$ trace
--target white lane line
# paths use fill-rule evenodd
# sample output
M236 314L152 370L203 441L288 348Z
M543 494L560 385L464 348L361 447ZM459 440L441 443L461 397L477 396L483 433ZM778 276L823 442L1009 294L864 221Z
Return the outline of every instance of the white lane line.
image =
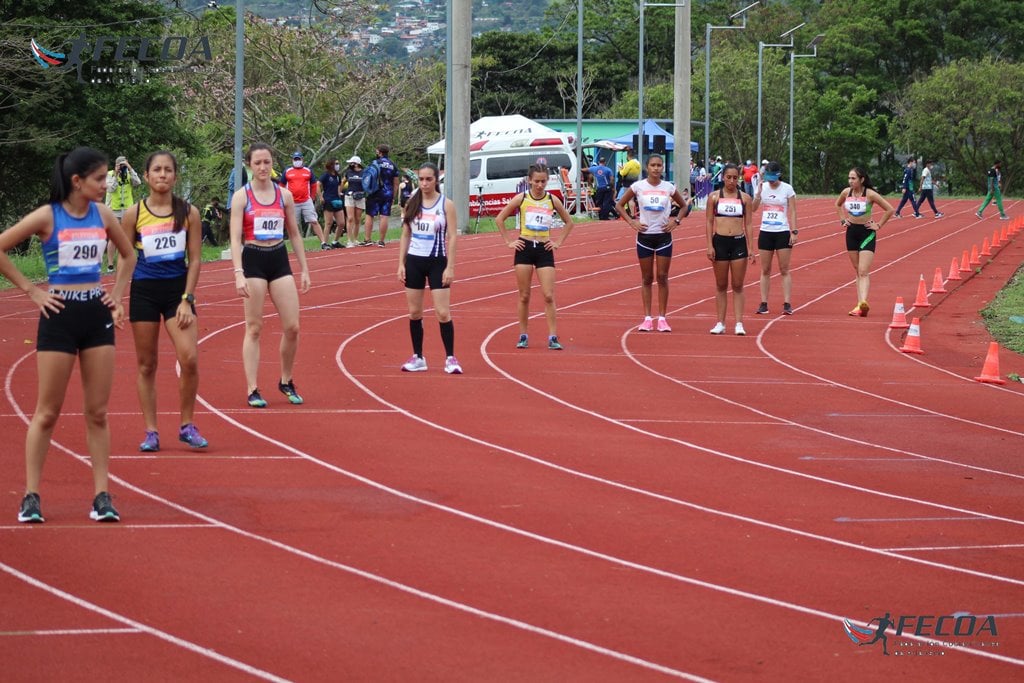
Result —
M948 517L908 517L886 518L868 518L836 517L833 521L839 523L901 523L920 522L943 521L993 521L984 517L970 516L950 516Z
M183 639L102 607L44 582L0 561L0 570L38 589L93 613L97 614L195 654L208 658L263 680L285 683L288 679L283 678L235 659L231 658L187 640Z
M110 480L142 496L241 537L262 543L304 559L339 570L424 600L468 614L646 669L685 680L710 683L707 679L609 648L500 614L491 612L404 584L380 575L329 559L273 539L245 530L181 505L111 474ZM34 578L0 562L0 569L30 584L71 602L137 628L195 653L213 658L269 680L285 681L278 677L189 642L109 611ZM508 530L512 528L406 494L341 469L239 423L225 414L223 419L242 430L327 469L335 471L399 497L475 519L481 523ZM18 366L33 354L29 353L17 360L10 368L5 379L5 395L26 425L29 421L12 393L13 376ZM90 458L51 439L51 445L88 467ZM554 545L575 548L569 544L515 530L520 533ZM594 556L612 558L592 551L584 551ZM666 578L676 576L664 571ZM618 562L629 567L634 563ZM632 567L643 570L642 565L636 565ZM681 581L691 581L683 577L677 577Z
M954 551L984 549L1007 549L1024 548L1024 543L1016 544L993 544L971 545L945 546L929 546L913 547L891 548L885 549L894 552L915 552L938 551Z
M140 629L132 628L114 629L116 628L109 628L107 629L62 629L40 630L14 631L0 631L0 636L62 636L85 635L111 635L134 634L144 633Z

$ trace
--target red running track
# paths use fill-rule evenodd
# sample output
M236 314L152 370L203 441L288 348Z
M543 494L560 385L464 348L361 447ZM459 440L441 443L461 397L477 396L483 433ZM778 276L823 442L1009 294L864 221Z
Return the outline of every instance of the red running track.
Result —
M112 405L114 495L124 522L97 526L86 515L91 495L78 388L72 388L43 478L44 526L14 523L22 488L24 427L35 400L34 338L37 313L19 293L0 296L5 391L3 469L9 522L0 526L0 663L6 680L466 680L964 680L1019 680L1024 672L1024 437L1021 387L976 384L989 340L976 313L1024 259L1024 237L1018 235L971 276L921 310L923 357L900 354L901 337L887 329L896 295L913 303L917 282L1006 224L973 218L974 203L946 202L947 218L892 221L881 234L867 319L845 316L855 300L850 266L830 199L800 201L801 239L793 258L795 316L746 316L747 337L713 337L713 280L705 257L703 215L694 214L677 233L671 284L671 334L639 333L638 271L630 232L620 221L579 226L558 256L560 354L543 348L543 319L532 320L533 348L517 351L511 256L493 234L461 237L453 299L462 376L446 376L437 326L426 320L427 373L398 372L409 351L404 295L395 278L396 247L309 254L314 287L304 298L296 382L307 403L296 408L273 396L265 411L246 408L240 355L241 313L227 263L204 265L200 290L202 407L197 420L212 447L192 453L172 439L177 423L173 356L162 338L160 388L164 450L151 456L136 452L142 434L129 332L121 332ZM964 628L990 614L998 632L930 640L936 622L887 634L888 658L878 643L858 647L844 634L844 617L861 626L886 613L899 616L960 616ZM275 382L277 330L271 317L263 344L262 384ZM1002 351L1002 373L1024 372L1024 358ZM757 307L757 273L748 273L748 312ZM771 306L780 309L780 286L774 281Z

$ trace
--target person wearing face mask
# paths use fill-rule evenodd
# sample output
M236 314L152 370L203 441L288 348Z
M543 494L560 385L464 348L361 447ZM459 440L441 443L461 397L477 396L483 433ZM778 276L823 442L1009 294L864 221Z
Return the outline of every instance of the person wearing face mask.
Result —
M331 248L327 242L323 231L319 223L317 213L312 199L316 192L318 181L312 170L304 166L303 155L301 151L295 151L292 156L292 167L286 170L281 179L280 183L288 188L292 193L295 203L297 222L301 227L303 221L316 235L320 241L322 250L327 250Z

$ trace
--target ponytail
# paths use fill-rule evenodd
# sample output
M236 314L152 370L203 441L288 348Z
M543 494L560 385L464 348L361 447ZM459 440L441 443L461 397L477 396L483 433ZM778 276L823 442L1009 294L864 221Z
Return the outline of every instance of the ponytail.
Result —
M50 203L59 203L67 199L73 191L72 182L72 176L84 177L97 170L101 166L105 168L108 164L108 157L100 151L87 147L78 147L67 153L59 155L56 159L50 182Z
M411 226L413 220L421 213L423 202L422 191L414 191L407 201L403 214L403 223ZM421 165L418 170L430 169L434 177L436 190L439 179L439 169L435 164L428 162Z

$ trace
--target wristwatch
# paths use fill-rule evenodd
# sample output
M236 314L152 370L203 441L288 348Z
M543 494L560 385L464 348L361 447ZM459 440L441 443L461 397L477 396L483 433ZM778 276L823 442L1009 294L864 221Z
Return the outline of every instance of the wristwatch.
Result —
M181 300L191 305L195 305L195 298L194 294L190 293L182 294Z
M798 235L799 230L798 229L794 229L790 231L792 235Z

